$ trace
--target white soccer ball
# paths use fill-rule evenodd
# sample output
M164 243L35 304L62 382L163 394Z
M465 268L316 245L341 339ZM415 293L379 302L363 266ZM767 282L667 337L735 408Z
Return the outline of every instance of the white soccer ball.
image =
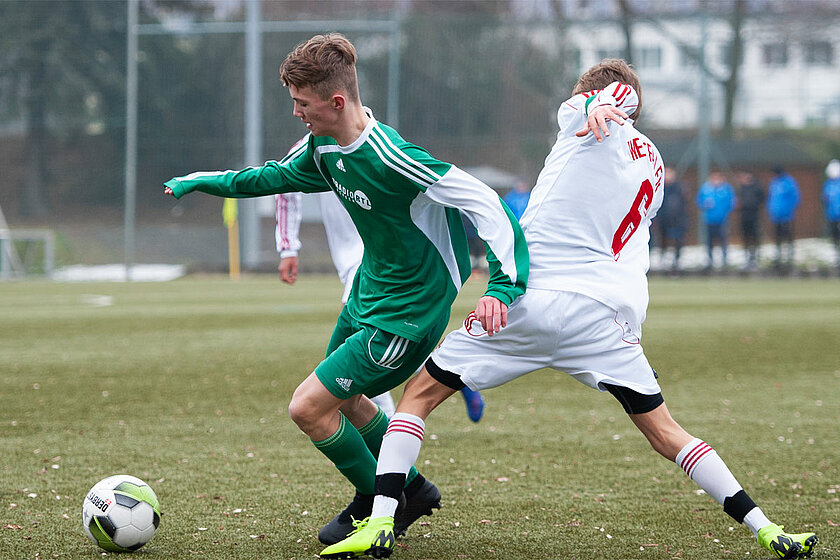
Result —
M84 500L82 513L84 530L88 537L103 549L113 552L124 552L135 551L151 540L160 522L160 509L159 502L153 490L141 479L128 475L115 475L102 480L91 488Z

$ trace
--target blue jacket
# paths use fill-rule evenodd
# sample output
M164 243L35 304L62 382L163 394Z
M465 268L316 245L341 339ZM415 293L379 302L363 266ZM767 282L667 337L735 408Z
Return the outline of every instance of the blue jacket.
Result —
M696 205L701 210L704 223L711 225L719 225L726 222L730 213L736 206L737 198L733 188L729 183L724 182L716 186L708 182L704 182L698 191L696 198Z
M772 223L785 223L793 220L796 210L800 203L800 194L798 184L791 175L785 173L772 179L769 184L768 197L766 205L768 214Z
M510 209L518 221L520 219L526 208L530 197L530 192L522 192L514 189L505 195L503 199Z
M822 195L822 200L824 204L826 219L830 222L835 222L840 221L840 178L826 180L823 186Z

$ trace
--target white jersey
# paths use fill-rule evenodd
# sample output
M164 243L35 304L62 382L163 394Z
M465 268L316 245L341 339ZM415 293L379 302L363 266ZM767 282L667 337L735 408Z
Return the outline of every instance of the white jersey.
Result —
M560 131L532 192L529 204L520 221L526 236L530 255L529 288L575 292L592 298L619 312L638 329L644 320L649 299L646 274L649 267L649 225L663 199L663 163L658 150L646 136L637 131L629 119L623 126L609 122L610 136L598 143L591 134L580 139L574 133L585 126L588 109L607 104L616 106L631 115L639 104L636 92L629 86L615 82L602 91L577 94L563 103L557 114Z
M352 287L353 279L361 262L364 250L363 243L349 215L333 192L323 192L306 195L317 197L321 211L331 257L340 280L345 287L341 302L346 302ZM276 194L276 227L275 234L277 250L282 258L296 256L301 247L299 232L301 220L301 192Z

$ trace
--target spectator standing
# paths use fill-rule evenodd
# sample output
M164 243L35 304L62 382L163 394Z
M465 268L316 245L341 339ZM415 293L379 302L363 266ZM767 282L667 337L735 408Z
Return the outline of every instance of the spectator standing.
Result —
M717 170L709 174L708 180L700 186L696 198L696 204L701 212L701 218L706 227L708 258L707 270L711 270L713 263L713 248L716 240L720 245L722 254L722 267L726 267L727 251L727 235L728 219L737 202L737 198L734 189L725 179L724 175Z
M671 269L674 274L679 270L679 260L685 234L687 221L687 208L685 191L674 169L670 167L664 167L664 197L662 205L653 222L658 232L663 252L667 250L669 246L673 246L673 257Z
M769 184L767 201L766 205L769 218L773 224L776 248L776 266L780 270L784 267L792 267L794 258L793 235L793 221L800 202L800 193L798 184L794 178L778 165L773 170L774 175ZM785 255L783 260L782 245L785 245Z
M834 266L840 268L840 160L834 159L829 162L826 171L827 178L823 186L821 198L824 205L825 214L831 236L835 249L835 257Z
M505 195L503 199L513 213L517 220L520 219L526 208L530 198L530 187L526 182L520 181L514 188Z
M766 199L766 195L760 183L752 173L746 172L738 173L739 190L738 194L739 200L742 235L746 257L745 270L754 271L758 269L758 258L760 215L760 211Z

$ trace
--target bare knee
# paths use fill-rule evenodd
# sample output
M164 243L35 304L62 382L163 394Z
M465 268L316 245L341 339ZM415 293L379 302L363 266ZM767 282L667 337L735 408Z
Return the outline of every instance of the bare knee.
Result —
M305 433L311 436L315 433L321 431L329 414L331 405L337 410L341 402L330 396L319 382L314 383L307 379L295 391L289 404L288 411L293 422ZM327 400L331 398L335 402L331 403Z
M288 407L289 416L296 425L304 432L308 432L307 428L313 424L315 420L315 416L313 408L311 405L310 399L296 391L293 395Z

